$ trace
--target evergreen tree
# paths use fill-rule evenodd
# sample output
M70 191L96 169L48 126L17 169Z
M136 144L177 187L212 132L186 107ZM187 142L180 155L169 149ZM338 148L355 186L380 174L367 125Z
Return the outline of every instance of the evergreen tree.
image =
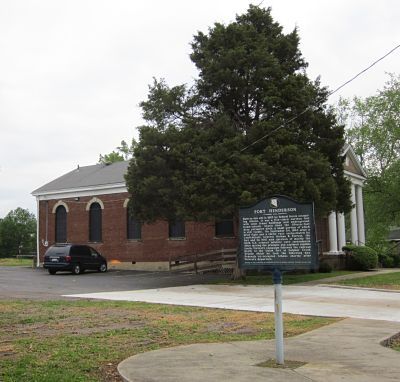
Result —
M191 59L199 70L199 77L191 88L183 85L170 88L163 80L155 80L149 91L148 99L141 104L147 125L140 127L140 140L134 151L126 180L131 197L131 207L135 216L145 221L153 221L159 218L204 220L237 214L238 207L275 194L284 194L301 201L315 201L319 214L325 214L332 210L348 211L350 207L348 184L343 175L343 159L340 154L344 144L342 127L337 124L334 113L326 104L328 92L319 83L308 80L305 70L307 66L298 48L299 40L297 29L285 36L281 26L272 19L271 10L251 6L245 15L236 16L236 21L226 26L217 23L205 34L200 32L193 38Z

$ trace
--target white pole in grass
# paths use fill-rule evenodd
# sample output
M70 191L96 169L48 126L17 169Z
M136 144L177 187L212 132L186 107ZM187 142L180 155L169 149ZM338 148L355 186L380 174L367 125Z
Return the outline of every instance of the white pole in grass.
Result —
M275 269L273 273L274 293L274 298L275 310L274 308L275 316L275 330L276 352L276 363L280 365L284 365L284 355L283 332L283 326L282 303L282 275L279 269Z

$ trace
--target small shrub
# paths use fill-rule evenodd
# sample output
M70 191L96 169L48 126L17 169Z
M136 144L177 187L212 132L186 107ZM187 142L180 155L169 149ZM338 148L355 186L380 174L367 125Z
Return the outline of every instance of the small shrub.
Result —
M393 267L400 267L400 254L394 254L392 255L393 261Z
M394 260L393 256L386 254L380 254L378 255L379 263L380 265L385 268L393 268L394 266Z
M356 270L365 271L373 269L377 267L378 263L378 256L377 252L373 249L369 247L363 246L348 245L343 247L343 249L348 256L347 259L347 267L351 270Z
M333 269L332 268L332 267L329 263L325 262L321 262L319 266L319 272L322 273L331 273Z

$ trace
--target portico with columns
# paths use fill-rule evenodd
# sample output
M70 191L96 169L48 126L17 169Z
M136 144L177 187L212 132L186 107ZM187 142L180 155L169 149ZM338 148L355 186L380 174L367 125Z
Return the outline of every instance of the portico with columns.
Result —
M355 245L365 245L365 229L364 218L363 195L363 188L366 178L366 174L352 148L350 145L346 144L343 151L345 157L344 168L344 174L351 183L351 200L353 208L350 212L350 235L346 236L346 217L342 212L333 211L329 214L328 219L329 245L329 251L324 254L329 255L337 255L343 253L342 248L346 243L350 242Z

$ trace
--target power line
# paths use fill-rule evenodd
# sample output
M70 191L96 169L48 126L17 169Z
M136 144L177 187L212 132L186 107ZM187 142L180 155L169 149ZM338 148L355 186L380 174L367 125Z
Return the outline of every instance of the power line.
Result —
M337 92L345 86L352 82L358 77L370 69L379 62L391 54L400 47L400 43L392 49L386 54L375 61L366 68L361 71L334 90L328 93L328 97ZM283 123L273 130L269 132L263 136L240 150L239 153L241 153L245 151L249 148L268 137L270 135L276 132L282 128L286 126L298 118L312 108L312 106L308 106L308 107L298 114L287 121ZM232 158L233 154L227 159Z
M328 95L329 96L335 93L342 88L354 80L362 74L367 71L379 62L388 56L400 47L400 44L399 44L383 56L378 59L366 68L344 83L338 87L338 88L330 92Z

